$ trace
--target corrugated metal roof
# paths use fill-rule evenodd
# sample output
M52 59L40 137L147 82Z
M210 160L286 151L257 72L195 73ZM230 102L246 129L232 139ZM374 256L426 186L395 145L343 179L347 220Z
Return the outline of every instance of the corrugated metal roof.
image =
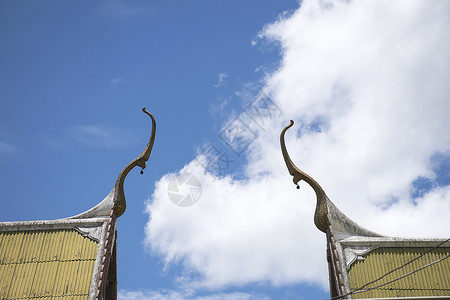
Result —
M391 271L407 263L423 254L424 255L411 263L389 274L383 278L371 284L367 285L364 289L368 289L379 286L378 288L365 292L353 294L353 298L357 299L362 298L371 298L425 296L443 296L450 295L450 258L446 259L450 254L450 248L445 248L441 247L424 254L432 248L418 247L383 247L374 250L365 255L363 260L356 261L350 268L348 273L351 290L356 290L381 277ZM440 260L442 261L433 264L418 271L422 267ZM410 273L411 274L401 279L394 281L393 280Z
M58 299L86 299L88 295L97 253L98 243L91 239L82 235L74 229L65 229L63 230L44 230L30 231L0 232L0 299L30 299L37 298L48 299L58 297Z

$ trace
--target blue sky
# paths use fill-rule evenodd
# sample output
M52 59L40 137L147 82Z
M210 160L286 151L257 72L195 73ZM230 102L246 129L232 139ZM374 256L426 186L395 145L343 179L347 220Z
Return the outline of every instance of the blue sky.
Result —
M286 138L293 160L319 181L333 201L356 222L381 233L399 236L448 236L448 212L450 208L449 167L450 136L448 130L450 58L448 45L449 5L444 1L414 1L406 2L374 1L303 1L267 1L187 2L151 1L109 1L0 1L0 189L3 193L0 221L55 219L74 215L93 207L107 195L121 169L144 149L150 132L150 119L140 111L144 105L157 118L157 138L144 175L133 169L126 181L127 212L119 219L118 265L120 298L125 299L326 299L328 295L324 237L313 225L314 195L307 187L295 191L279 153L278 134L291 118L297 123ZM169 183L177 174L194 174L201 182L202 194L194 206L181 208L171 202L167 192ZM228 160L221 171L199 167L202 151L213 144ZM238 123L249 130L251 141L237 150L223 142L233 134L226 130ZM255 103L270 105L259 123L252 111Z

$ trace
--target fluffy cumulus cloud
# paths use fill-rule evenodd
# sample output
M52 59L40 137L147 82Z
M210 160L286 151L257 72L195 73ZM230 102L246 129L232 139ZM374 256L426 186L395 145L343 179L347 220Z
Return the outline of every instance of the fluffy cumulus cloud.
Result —
M180 291L167 290L151 291L147 290L141 291L135 291L119 290L118 295L118 300L190 300L188 299L202 300L264 300L268 298L258 294L256 295L253 294L236 292L237 293L219 293L206 296L195 296L193 291Z
M263 28L259 37L279 44L282 58L278 70L266 78L264 90L282 112L266 117L264 127L246 150L247 162L240 180L230 176L215 178L203 172L197 161L189 162L180 172L195 174L201 183L201 197L195 205L180 208L172 203L167 192L168 183L176 174L167 174L157 182L155 191L148 203L149 222L146 227L146 245L164 258L167 269L173 264L182 264L184 271L177 280L190 288L217 288L263 282L279 285L307 282L327 288L327 269L325 259L325 236L313 226L314 192L305 183L297 192L283 162L279 146L279 133L291 118L297 123L286 135L286 142L295 163L319 182L335 204L354 221L370 229L388 235L401 236L448 237L450 202L450 188L445 184L432 184L417 197L415 182L422 177L433 183L439 175L431 159L437 155L446 158L450 153L450 132L448 128L448 114L450 110L450 52L448 34L450 27L450 1L328 1L304 0L298 10Z

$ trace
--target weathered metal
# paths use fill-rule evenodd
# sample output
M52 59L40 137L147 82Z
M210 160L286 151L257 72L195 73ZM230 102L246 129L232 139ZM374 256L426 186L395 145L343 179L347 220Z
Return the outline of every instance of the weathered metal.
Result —
M146 163L150 156L153 146L156 134L156 122L154 116L144 108L141 110L150 117L152 122L152 131L147 145L141 154L125 166L119 174L114 186L108 195L99 203L94 207L82 213L70 218L90 218L96 216L108 216L112 207L117 218L120 216L126 211L126 201L124 191L124 182L127 175L134 167L138 166L142 168L141 173L146 167Z
M435 299L450 295L449 266L450 257L448 244L450 239L415 239L387 237L368 230L352 221L337 208L329 199L318 183L308 175L296 167L290 158L284 140L285 132L295 123L291 120L290 124L283 129L280 136L280 141L282 153L289 172L293 177L294 184L298 185L299 181L304 180L314 189L317 199L314 222L319 230L326 233L327 243L327 258L330 275L330 293L332 299L349 299L365 297L408 297L412 299L419 295L423 299ZM421 263L416 263L414 256L422 259ZM420 252L428 254L419 256Z

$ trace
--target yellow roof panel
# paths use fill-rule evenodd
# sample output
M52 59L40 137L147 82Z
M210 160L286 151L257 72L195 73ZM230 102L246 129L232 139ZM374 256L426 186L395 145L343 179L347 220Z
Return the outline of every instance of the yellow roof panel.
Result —
M364 292L353 294L353 298L376 298L424 296L445 296L450 295L450 248L446 247L438 248L424 254L432 248L418 247L380 247L364 255L364 260L357 260L350 268L348 272L351 290L355 290L363 287L371 290ZM416 258L418 259L408 264L408 263ZM406 264L404 268L398 268ZM423 257L418 257L424 253Z
M88 295L97 253L98 242L82 235L74 229L63 229L59 230L47 230L4 232L0 232L0 299L30 299L37 298L48 299L56 297L60 299L86 299Z

